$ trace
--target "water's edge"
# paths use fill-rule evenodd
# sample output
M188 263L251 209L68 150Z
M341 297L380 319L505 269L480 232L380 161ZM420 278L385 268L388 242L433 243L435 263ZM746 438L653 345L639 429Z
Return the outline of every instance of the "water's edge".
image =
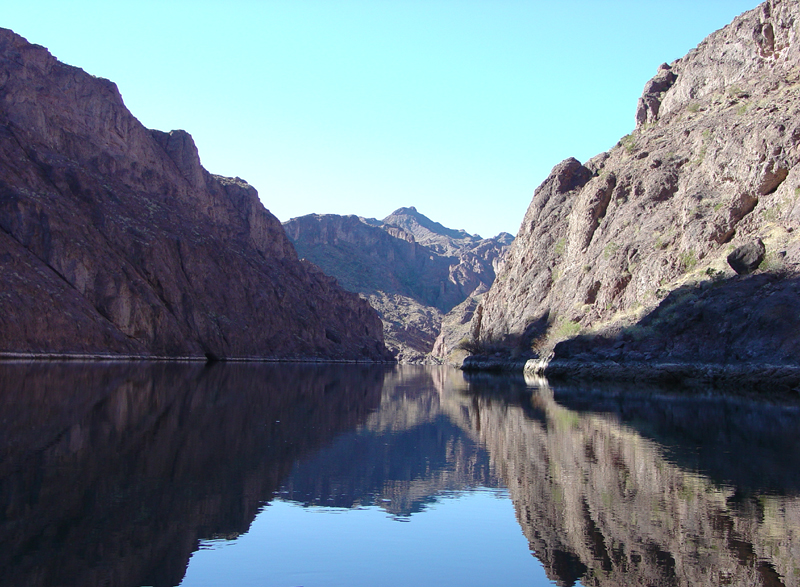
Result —
M745 386L761 391L785 392L789 391L800 394L800 365L777 365L758 363L725 364L639 361L581 361L562 359L539 359L519 360L474 356L464 359L461 369L467 371L512 372L563 379L590 380L630 380L651 383L681 384L720 387Z

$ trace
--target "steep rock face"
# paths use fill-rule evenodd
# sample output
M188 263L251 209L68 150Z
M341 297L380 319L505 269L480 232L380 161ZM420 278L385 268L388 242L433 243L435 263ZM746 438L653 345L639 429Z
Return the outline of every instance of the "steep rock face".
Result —
M135 355L378 359L386 357L378 318L368 305L298 258L279 223L259 202L256 191L242 180L210 175L201 165L195 145L189 133L150 131L140 124L125 107L115 85L57 61L44 47L32 45L9 30L0 29L0 274L5 285L0 298L0 353L83 353Z
M637 129L608 151L583 164L572 158L560 163L536 192L502 270L477 311L472 324L477 343L486 348L514 348L521 353L549 352L557 341L584 331L618 332L621 326L632 324L676 288L697 286L705 282L728 283L733 296L741 279L727 263L727 256L739 246L762 240L766 253L759 270L781 273L770 287L795 297L790 277L799 271L800 190L800 48L797 29L800 13L797 3L771 1L734 19L733 23L710 36L686 56L661 68L646 86L636 115ZM754 316L745 305L727 319L749 324L748 334L768 341L781 316ZM713 344L713 333L676 314L672 320Z
M495 269L512 237L504 233L490 240L448 229L418 213L415 208L401 208L382 221L353 216L311 215L292 219L283 225L301 257L307 258L334 277L348 290L364 295L378 311L384 323L384 335L388 345L401 361L412 362L423 360L433 347L440 330L443 315L467 299L485 292L494 280ZM425 244L418 242L417 235L424 240Z

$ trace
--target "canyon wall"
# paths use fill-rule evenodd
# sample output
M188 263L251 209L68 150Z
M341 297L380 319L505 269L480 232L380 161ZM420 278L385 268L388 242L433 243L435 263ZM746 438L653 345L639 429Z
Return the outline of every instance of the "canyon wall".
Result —
M10 30L0 29L0 280L0 354L84 354L152 356L386 359L380 322L374 311L354 294L346 292L310 264L299 261L278 220L263 207L255 190L241 179L214 176L203 168L190 134L180 130L165 132L146 129L126 108L114 83L57 61L45 48L30 44Z
M604 337L605 347L623 358L637 352L645 359L692 360L712 362L758 361L795 362L800 348L797 275L800 271L800 70L800 9L796 2L769 0L712 34L684 57L659 67L656 76L646 84L636 112L636 128L613 148L582 163L572 158L559 163L536 192L496 281L477 309L471 324L473 343L482 352L503 352L522 357L547 356L558 342L581 334ZM565 357L588 352L596 346L591 340L576 350L561 352ZM630 328L660 306L661 311L641 328Z
M468 305L491 287L505 250L513 239L507 232L488 239L447 228L427 218L413 207L399 209L382 220L347 216L314 214L292 219L284 223L286 231L301 257L308 259L336 278L342 287L366 297L382 318L386 343L400 362L422 362L431 360L429 355L442 357L467 334L466 330L452 333L446 338L439 337L442 321L454 322L448 313L460 304ZM462 307L455 313L461 317Z

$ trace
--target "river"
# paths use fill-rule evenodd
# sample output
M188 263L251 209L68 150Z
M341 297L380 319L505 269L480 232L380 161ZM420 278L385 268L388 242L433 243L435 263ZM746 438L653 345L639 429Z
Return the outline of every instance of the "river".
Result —
M228 585L298 587L334 586L631 585L800 585L800 404L739 395L624 385L570 385L520 377L470 376L446 367L348 365L34 362L0 364L0 585L40 587L101 585L115 587Z

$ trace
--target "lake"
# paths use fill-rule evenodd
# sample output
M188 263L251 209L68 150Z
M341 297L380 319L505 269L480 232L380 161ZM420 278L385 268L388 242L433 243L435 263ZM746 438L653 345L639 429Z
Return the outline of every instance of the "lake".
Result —
M800 411L798 404L736 395L625 385L571 385L521 377L469 376L448 367L280 364L102 363L0 363L0 586L315 586L655 585L800 585Z

